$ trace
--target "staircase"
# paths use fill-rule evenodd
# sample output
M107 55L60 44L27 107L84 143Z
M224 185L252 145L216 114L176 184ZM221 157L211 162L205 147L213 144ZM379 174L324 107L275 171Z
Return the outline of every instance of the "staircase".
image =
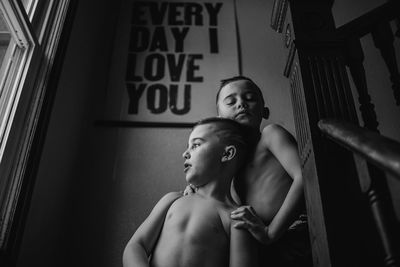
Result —
M386 173L391 173L395 176L399 176L400 160L400 148L399 144L380 135L378 129L379 123L369 94L364 66L364 52L360 43L360 37L370 34L387 67L396 105L400 106L400 76L396 60L394 46L395 38L390 25L391 21L395 21L397 29L396 35L399 36L400 1L389 1L361 16L337 28L332 13L333 0L275 0L271 20L271 27L283 36L287 57L283 74L289 79L299 152L302 164L314 266L400 266L398 261L399 239L399 225L396 219L386 180ZM354 101L350 86L347 69L358 93L358 104ZM359 126L356 110L356 103L360 110L363 126Z

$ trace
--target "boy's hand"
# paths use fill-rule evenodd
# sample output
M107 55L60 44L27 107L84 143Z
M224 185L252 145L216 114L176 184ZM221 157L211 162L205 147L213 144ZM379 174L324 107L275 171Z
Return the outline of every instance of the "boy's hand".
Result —
M255 239L264 244L269 244L273 241L269 238L268 231L268 227L265 226L263 222L258 216L255 211L251 206L242 206L237 209L231 212L231 219L238 221L233 225L235 228L248 230Z
M183 193L184 196L189 195L196 193L197 190L196 187L191 184L188 184L185 189Z

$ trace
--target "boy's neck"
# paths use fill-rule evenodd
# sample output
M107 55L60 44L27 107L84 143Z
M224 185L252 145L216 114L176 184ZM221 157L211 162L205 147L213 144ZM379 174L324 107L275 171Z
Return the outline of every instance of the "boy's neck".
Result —
M247 138L250 144L250 145L254 145L258 143L258 142L261 137L261 133L259 128L252 127L248 126L248 133Z
M232 202L232 197L230 193L230 184L231 180L232 179L225 179L221 176L219 181L226 181L230 181L229 183L227 182L219 182L217 180L213 182L211 182L203 186L199 187L196 193L197 194L206 198L211 198L217 200L217 201L226 203L227 202Z
M259 129L252 129L251 133L250 131L250 136L256 140L258 141L260 139L261 135L261 133Z

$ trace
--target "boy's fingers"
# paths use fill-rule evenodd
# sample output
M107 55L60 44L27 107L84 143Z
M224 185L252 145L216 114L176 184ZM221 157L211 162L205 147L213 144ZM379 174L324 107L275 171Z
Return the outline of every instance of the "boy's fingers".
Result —
M183 194L184 196L188 195L193 194L196 192L195 189L192 185L187 185L185 189Z
M254 227L254 223L249 220L245 218L241 217L242 218L235 218L236 222L237 220L236 224L233 226L237 227L235 225L237 224L240 226L238 227L243 227L249 230L253 229Z
M240 207L233 211L231 212L233 213L238 212L242 212L249 209L251 207L249 206L240 206Z
M252 209L251 206L242 206L231 212L233 214L237 213L246 212L252 213L251 210Z
M257 216L257 214L255 210L254 210L252 206L249 206L249 210L253 216Z
M236 228L241 229L249 229L250 227L251 226L247 223L243 221L241 221L234 224L235 229Z
M247 213L243 211L244 212L241 212L231 213L231 217L240 218L245 218L250 219L249 215L247 214L249 213Z
M256 220L255 216L254 216L250 213L246 211L244 211L242 212L232 213L231 216L232 219L236 219L245 220L251 222L256 222Z
M196 192L197 189L196 186L195 186L191 184L189 184L188 187L194 192Z
M238 208L230 213L234 214L237 213L242 212L242 210L240 206L239 208Z
M242 213L237 213L235 214L231 214L231 218L234 219L245 219L244 214Z

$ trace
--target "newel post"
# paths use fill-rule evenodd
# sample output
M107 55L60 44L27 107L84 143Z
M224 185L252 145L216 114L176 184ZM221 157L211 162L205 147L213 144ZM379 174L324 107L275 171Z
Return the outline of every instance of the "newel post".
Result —
M281 33L287 56L283 73L289 80L299 152L301 158L305 188L305 195L309 220L310 239L312 248L314 266L372 266L367 264L379 262L379 251L371 245L378 239L365 196L362 194L358 180L356 166L352 154L339 147L322 135L317 125L319 120L325 118L338 118L358 125L354 104L345 67L344 52L345 42L336 37L336 29L331 10L334 1L324 0L275 0L271 21L272 28ZM371 233L367 237L364 233Z

